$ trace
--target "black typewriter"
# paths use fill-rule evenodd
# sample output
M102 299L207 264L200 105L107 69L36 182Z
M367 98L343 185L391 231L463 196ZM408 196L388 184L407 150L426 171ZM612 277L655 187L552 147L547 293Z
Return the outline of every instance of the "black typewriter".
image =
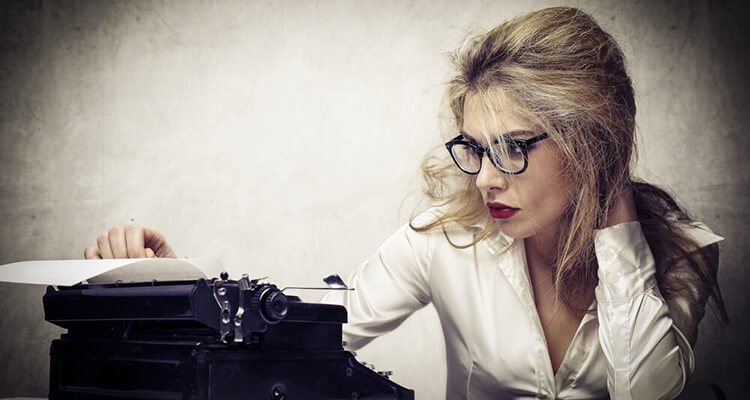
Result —
M220 279L139 283L127 283L48 288L43 300L46 320L68 330L51 344L50 399L148 399L221 400L414 399L414 392L391 381L385 373L359 363L342 345L342 325L347 319L346 309L341 306L303 302L299 297L286 294L274 285L243 277L235 282L223 273Z

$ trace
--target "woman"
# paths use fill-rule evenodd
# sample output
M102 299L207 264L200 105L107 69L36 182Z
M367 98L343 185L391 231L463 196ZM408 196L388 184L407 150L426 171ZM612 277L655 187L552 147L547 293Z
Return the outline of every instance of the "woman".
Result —
M445 337L448 371L446 398L605 398L630 399L673 398L680 393L693 368L692 348L708 297L714 298L720 317L726 317L716 279L718 237L702 225L691 221L668 194L650 185L631 180L630 167L633 153L635 105L632 88L618 44L586 14L573 8L550 8L518 17L468 41L454 53L457 74L448 86L448 97L455 119L457 136L446 143L447 152L428 158L423 167L427 194L434 207L416 217L387 240L372 258L361 265L349 279L356 291L331 293L325 300L345 304L350 312L344 339L355 349L399 325L414 311L431 302L436 306ZM98 246L86 249L86 258L144 256L149 247L159 256L174 256L161 235L145 228L117 226L98 238Z

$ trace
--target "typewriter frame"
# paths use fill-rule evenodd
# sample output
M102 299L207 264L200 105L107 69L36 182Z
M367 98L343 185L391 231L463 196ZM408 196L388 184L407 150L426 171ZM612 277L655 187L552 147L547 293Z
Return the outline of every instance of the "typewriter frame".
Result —
M239 400L252 399L290 400L357 399L413 399L414 393L389 380L386 373L380 373L358 362L352 353L343 349L341 326L347 319L345 308L337 305L306 303L297 297L286 295L274 285L246 278L234 282L223 274L222 279L76 286L55 288L49 286L44 298L46 320L69 330L51 343L50 399L98 400L133 399Z

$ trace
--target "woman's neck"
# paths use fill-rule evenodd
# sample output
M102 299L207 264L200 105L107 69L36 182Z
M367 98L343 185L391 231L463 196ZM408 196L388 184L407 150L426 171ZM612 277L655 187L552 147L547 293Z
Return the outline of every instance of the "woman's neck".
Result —
M558 238L558 232L548 229L524 240L528 272L536 293L538 287L545 291L552 291L554 286L554 279L553 275L557 262ZM567 300L569 304L560 303L559 306L566 308L573 312L580 318L589 307L594 298L594 285L575 293L571 293Z
M547 230L525 239L524 243L526 250L527 261L536 265L543 265L547 267L552 268L557 256L557 241L558 243L557 233L551 230Z

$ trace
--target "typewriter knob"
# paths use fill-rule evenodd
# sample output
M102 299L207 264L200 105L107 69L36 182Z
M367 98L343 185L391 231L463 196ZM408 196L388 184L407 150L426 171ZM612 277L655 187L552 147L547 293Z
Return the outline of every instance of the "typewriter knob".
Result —
M272 387L271 394L271 399L274 400L286 400L286 389L285 385L281 383L277 383Z
M260 302L261 304L261 315L266 322L270 324L275 324L281 321L288 314L288 298L279 290L275 288L269 288L261 294Z

